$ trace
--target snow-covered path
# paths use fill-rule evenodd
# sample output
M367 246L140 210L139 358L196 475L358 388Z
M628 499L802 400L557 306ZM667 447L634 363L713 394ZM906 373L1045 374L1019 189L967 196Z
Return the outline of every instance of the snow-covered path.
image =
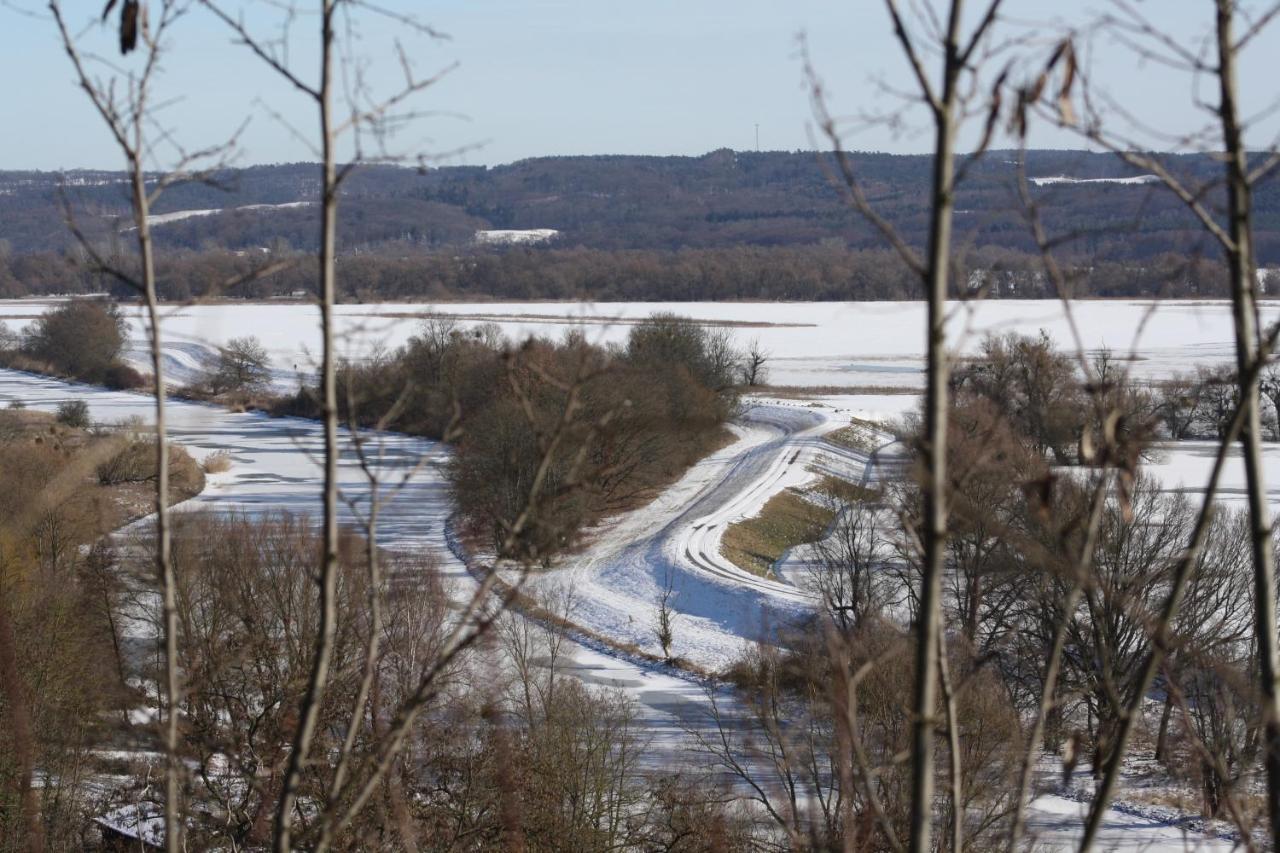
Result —
M773 402L750 406L735 424L738 441L702 460L650 504L604 525L586 551L565 561L578 604L573 620L601 635L658 653L655 625L657 603L668 583L673 591L672 606L677 613L672 653L711 670L725 666L748 643L774 627L794 622L811 612L815 600L806 589L746 572L720 554L720 540L728 524L754 514L773 494L816 477L818 472L835 470L865 482L880 476L880 458L823 442L821 435L845 423L832 408Z
M1121 853L1211 853L1220 853L1243 848L1229 839L1207 837L1185 827L1181 821L1133 814L1113 808L1104 813L1094 850ZM1027 836L1034 841L1032 849L1046 853L1066 853L1078 850L1084 821L1088 812L1088 804L1054 794L1046 794L1033 800L1028 810Z

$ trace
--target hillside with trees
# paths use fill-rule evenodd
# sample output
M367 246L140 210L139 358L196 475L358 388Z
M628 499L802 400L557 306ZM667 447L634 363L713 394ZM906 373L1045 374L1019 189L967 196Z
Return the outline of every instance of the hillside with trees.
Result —
M338 230L342 298L577 298L641 300L754 299L856 300L918 297L902 267L869 223L852 214L828 181L830 158L810 153L719 151L699 157L592 156L531 159L496 167L446 167L424 170L372 164L355 171L342 187L345 215ZM1219 256L1187 209L1163 186L1148 182L1114 155L1073 151L1030 151L1025 156L1027 187L1062 262L1076 271L1079 296L1219 295ZM298 259L301 269L271 276L232 296L280 296L311 287L311 269L300 259L316 249L315 167L304 163L244 168L168 188L153 213L154 238L167 267L160 279L170 299L207 294L268 259ZM104 257L117 257L130 235L128 186L119 172L0 172L0 295L96 292L114 285L85 260L83 245L64 227L67 217ZM1039 258L1019 200L1020 168L1016 153L995 151L974 160L956 196L956 227L967 265L990 296L1046 296ZM929 157L855 152L850 157L868 197L911 245L922 246L927 232ZM1261 265L1280 264L1280 195L1268 179L1255 189L1256 243ZM1218 165L1209 154L1169 158L1178 175L1197 186L1212 180ZM552 229L558 234L537 245L479 242L480 231Z

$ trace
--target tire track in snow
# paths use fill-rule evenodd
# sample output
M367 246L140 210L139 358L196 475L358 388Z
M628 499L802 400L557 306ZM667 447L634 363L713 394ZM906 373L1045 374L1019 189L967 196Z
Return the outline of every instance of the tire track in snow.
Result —
M688 559L708 571L727 577L739 579L766 592L796 596L808 603L817 603L814 594L782 581L767 579L741 569L721 554L721 541L728 526L736 521L750 517L771 497L786 487L779 483L797 472L796 465L804 475L816 469L820 473L846 476L850 468L861 468L859 483L865 487L883 475L882 453L898 442L886 433L881 433L882 443L869 453L822 440L822 435L831 430L830 422L825 421L818 426L784 435L781 454L767 472L749 489L741 493L738 498L713 515L694 523L685 554ZM828 461L832 456L840 459L844 465L833 465ZM797 449L786 455L792 445Z
M811 612L816 600L812 594L793 585L744 571L721 555L720 542L727 524L755 513L771 494L814 477L811 466L821 472L858 470L864 483L880 476L880 452L893 443L886 435L885 445L870 454L824 442L821 435L834 427L830 415L807 407L770 404L753 406L735 425L740 440L697 465L648 506L624 516L602 529L595 544L567 563L580 604L573 620L601 634L652 651L657 650L656 636L648 623L669 577L674 593L672 606L679 615L675 653L711 669L725 664L746 642L759 638L772 626L793 622Z

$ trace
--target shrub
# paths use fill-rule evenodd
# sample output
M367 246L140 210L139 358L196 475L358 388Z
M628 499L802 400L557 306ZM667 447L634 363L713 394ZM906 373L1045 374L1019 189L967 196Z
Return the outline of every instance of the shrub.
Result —
M31 357L46 362L59 372L87 382L105 382L109 370L117 364L126 339L126 324L117 307L110 303L75 299L49 311L37 319L23 347Z
M210 393L216 395L226 393L247 393L262 389L269 383L271 376L268 353L259 340L252 336L232 339L224 346L219 348L216 356L206 368L204 382Z
M151 481L156 477L154 440L146 437L121 438L120 448L97 466L96 471L99 483L104 486L110 486Z
M209 455L203 461L201 466L206 474L222 473L228 471L232 465L232 458L229 452L222 450Z
M57 421L67 426L79 429L87 428L91 424L88 404L82 400L71 400L59 404L56 415Z
M139 433L117 436L118 450L97 466L96 473L99 483L104 486L117 486L133 484L152 483L156 477L156 437ZM199 493L204 487L204 470L186 450L175 445L169 445L170 501L181 500Z
M626 358L633 363L689 371L703 387L716 391L722 391L735 385L742 357L733 346L730 335L723 329L710 329L691 319L668 313L657 313L632 327L626 347Z
M106 369L101 380L106 387L117 390L134 390L144 387L148 384L148 379L136 369L124 363L115 363Z

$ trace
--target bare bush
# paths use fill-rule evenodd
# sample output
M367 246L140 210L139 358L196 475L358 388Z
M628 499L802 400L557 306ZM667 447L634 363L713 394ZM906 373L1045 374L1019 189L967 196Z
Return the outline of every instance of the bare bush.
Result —
M249 394L262 391L270 381L271 375L269 356L265 348L257 338L250 336L230 339L226 344L219 346L216 353L205 368L201 383L215 396L227 394Z
M127 328L120 310L113 303L95 300L72 300L50 310L38 318L24 340L23 351L32 358L48 364L58 373L88 382L105 383L118 373L118 364L127 336Z
M72 400L59 404L55 415L58 422L70 427L82 429L87 427L91 424L88 404L82 400Z
M841 636L846 636L865 621L879 618L890 594L887 581L887 564L894 556L891 529L896 518L888 508L859 501L844 507L829 534L812 545L814 558L807 571L808 583L820 596L829 618Z
M202 469L207 474L225 473L231 469L233 463L231 454L226 451L218 451L205 457L201 464Z

